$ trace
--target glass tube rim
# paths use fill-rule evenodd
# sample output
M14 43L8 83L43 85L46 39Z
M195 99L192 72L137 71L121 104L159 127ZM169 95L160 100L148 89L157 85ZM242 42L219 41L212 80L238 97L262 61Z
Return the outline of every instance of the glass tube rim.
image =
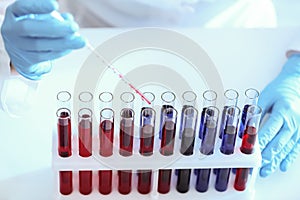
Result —
M224 95L226 99L231 100L237 100L239 96L239 93L234 89L227 89L226 91L225 89ZM236 94L236 97L230 98L232 97L228 97L226 94L229 92L234 92L232 93Z
M110 108L103 108L100 112L100 117L105 119L109 119L114 118L114 110ZM103 110L104 111L111 111L112 115L111 117L107 117L102 115Z
M212 101L216 101L217 97L217 93L213 90L207 90L203 92L203 96L204 100L212 102ZM206 97L207 92L208 93L212 93L214 96L215 94L214 98L210 99Z
M65 90L63 91L58 92L57 96L57 100L61 102L67 102L71 99L71 95L70 92L69 92ZM58 97L62 94L64 93L68 95L68 98L64 100L63 100Z
M161 94L161 98L163 101L167 103L171 103L175 101L176 97L175 93L174 93L171 91L166 91ZM166 100L163 96L166 94L168 94L168 93L172 95L174 97L170 100Z
M134 110L130 108L123 108L122 110L121 108L120 114L121 118L129 118L127 119L131 118L134 118L135 114ZM132 116L130 117L122 116L122 114L124 110L130 110L132 114Z
M183 100L187 102L192 102L196 101L197 97L196 93L190 90L189 91L185 91L182 95ZM188 99L187 99L183 96L186 96L184 95L188 93L190 93L195 96L194 97L192 100Z
M175 116L177 119L178 112L175 108L171 107L167 107L169 108L165 108L163 111L165 117L166 116L168 115L165 113L169 113L166 111L170 110L175 111Z
M252 105L248 107L247 112L248 114L248 111L250 115L251 114L253 116L257 115L261 115L262 113L262 108L260 106L256 105ZM257 112L251 112L252 110L255 111Z
M236 112L237 109L238 111L238 113L235 112L235 115L238 117L240 116L241 110L238 106L232 106L234 105L227 107L226 110L226 114L230 114L228 113L230 108L234 108ZM238 115L236 115L236 114L237 114Z
M125 103L132 103L134 101L135 97L133 93L131 92L123 92L120 96L121 101L123 101ZM129 100L124 100L122 97L127 94L131 94L129 95L133 98Z
M102 92L98 95L100 96L98 97L101 102L106 103L112 102L113 98L113 94L110 92ZM103 95L106 94L110 95L111 98L107 99L109 100L104 100L104 99L100 97Z
M220 111L219 111L218 107L214 106L210 106L206 107L206 109L205 114L209 109L214 108L212 109L217 110L217 115L214 114L213 117L217 117L218 119L219 115Z
M190 107L185 108L183 113L185 114L183 115L188 115L186 114L188 110L191 110L195 111L196 116L198 116L198 110L194 107L190 106Z
M59 111L63 110L67 110L69 112L69 116L67 117L71 117L71 113L70 109L63 107L58 109L57 109L56 113L57 117L62 117L59 115Z
M154 93L150 92L143 92L143 95L146 96L148 95L146 94L149 94L154 98L150 99L149 98L148 96L147 99L148 100L152 103L154 102L155 98L155 97ZM141 100L146 101L144 99Z
M93 113L91 109L87 108L81 108L80 110L79 108L78 115L79 118L84 118L82 113L81 115L80 113L82 112L80 111L88 110L86 111L90 112L89 118L92 118Z
M93 99L93 94L91 92L87 91L85 91L81 92L78 96L79 100L82 102L83 102L87 103L92 101ZM83 99L82 95L85 95L83 94L88 94L89 96L89 98L87 100Z
M245 90L245 96L249 99L255 99L259 97L259 91L257 89L253 88L249 88ZM253 96L249 96L249 93L248 95L249 91L253 91L255 94L255 96L251 97Z
M147 110L151 110L149 111L153 112L153 116L157 115L156 114L156 111L152 108L151 107L146 107L148 108L144 108L142 111L141 116L145 116L142 114Z

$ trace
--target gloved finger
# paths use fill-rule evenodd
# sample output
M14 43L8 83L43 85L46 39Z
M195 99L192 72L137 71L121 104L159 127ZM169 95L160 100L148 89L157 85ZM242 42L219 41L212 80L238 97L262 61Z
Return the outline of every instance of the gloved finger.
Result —
M274 102L274 97L273 99L267 91L267 88L263 90L260 95L258 101L258 107L259 105L262 109L262 112L261 119L263 119L266 113L270 111L271 110L271 106L272 106Z
M299 135L295 134L293 136L284 147L282 150L282 151L275 155L275 156L271 161L271 162L267 164L263 164L260 170L260 175L263 177L265 177L272 173L278 168L280 164L284 159L290 152L293 148L294 147L296 142L295 141L297 140L298 136Z
M8 9L17 17L30 14L44 14L52 12L54 10L58 9L58 3L54 0L18 0L20 1L15 1Z
M287 156L281 163L280 166L280 170L283 171L287 171L287 170L296 159L300 152L300 139L299 139L291 151Z
M18 38L14 41L16 42L16 46L23 51L30 51L38 53L38 52L49 51L61 51L73 49L77 49L81 48L85 46L85 39L81 36L78 34L74 34L66 37L56 38L28 38L20 39Z
M273 141L270 141L266 147L262 152L263 163L266 163L272 161L284 148L290 140L293 134L293 133L291 130L284 126L272 140Z
M275 136L280 130L282 127L284 123L283 117L278 112L274 111L275 112L271 113L268 119L265 123L261 128L258 133L259 144L261 149L264 149L266 146Z
M74 21L74 18L72 14L68 13L62 13L60 14L64 20L69 21Z
M32 66L31 61L34 60L36 64L37 63L43 62L49 60L53 60L61 57L66 55L71 52L71 50L67 50L65 51L52 51L38 52L27 52L23 55L22 59L26 62L30 64L29 67L31 64ZM14 64L15 64L13 59L12 62ZM21 65L20 67L22 67Z
M71 34L79 30L78 24L73 21L60 21L54 18L49 15L49 18L46 18L42 20L28 19L21 20L16 22L14 26L15 26L12 34L18 34L19 36L30 37L49 37L54 38L59 37L63 37L67 35Z

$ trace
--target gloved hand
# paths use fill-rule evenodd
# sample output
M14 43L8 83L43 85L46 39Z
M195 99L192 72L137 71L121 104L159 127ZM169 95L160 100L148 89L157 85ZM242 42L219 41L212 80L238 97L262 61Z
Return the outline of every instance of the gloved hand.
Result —
M43 74L48 73L51 69L51 60L61 57L69 53L71 50L80 48L85 45L85 41L77 32L79 27L74 21L70 14L62 14L60 20L52 14L58 7L56 0L17 0L7 8L5 18L1 30L2 35L6 50L10 58L13 65L18 72L25 77L32 80L39 80Z
M260 170L260 175L264 177L268 176L279 167L281 171L286 171L296 158L300 151L300 55L293 55L288 59L279 75L263 90L259 99L258 104L262 107L263 111L262 117L268 112L270 113L269 117L258 133L259 143L262 150L262 160L263 158L262 166Z

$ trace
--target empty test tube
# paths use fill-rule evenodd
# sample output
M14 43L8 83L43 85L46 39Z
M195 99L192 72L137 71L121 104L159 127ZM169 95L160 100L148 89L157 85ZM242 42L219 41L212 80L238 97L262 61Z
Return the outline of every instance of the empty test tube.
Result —
M259 124L262 111L260 107L255 105L253 105L247 108L247 117L245 125L246 125L243 135L242 142L240 149L242 153L247 154L252 154L254 149L254 147L256 140L257 135L257 131L259 127ZM236 172L236 175L234 184L234 188L239 191L242 191L246 189L246 186L250 169L251 168L238 168Z
M202 139L203 139L204 126L204 122L205 112L207 108L207 107L211 106L215 106L216 104L217 97L217 93L215 91L211 90L206 90L203 94L203 108L201 114L200 122L199 133L199 138Z
M200 148L200 152L205 155L212 155L214 152L214 147L217 129L219 111L216 107L212 106L210 106L205 110L203 126L203 137ZM209 182L211 169L198 169L197 172L196 187L195 187L197 191L202 192L206 192L208 189Z
M234 153L235 142L236 140L237 130L239 122L240 109L238 107L234 106L229 106L231 107L227 107L226 112L224 119L225 126L224 128L221 147L220 146L220 151L224 154L229 155ZM217 170L216 176L215 189L218 191L223 191L227 190L228 184L231 168L221 168Z
M238 135L239 135L240 138L242 138L245 128L245 126L247 115L247 111L249 106L253 105L257 105L257 102L259 97L259 93L256 89L250 88L245 91L246 101L245 99L245 104L242 111L241 121Z
M176 97L174 93L170 91L165 91L167 92L162 93L161 97L162 101L161 113L160 118L159 137L159 139L162 139L163 123L163 116L164 118L163 114L165 109L170 108L174 108L175 101ZM172 115L172 113L170 112L167 114Z

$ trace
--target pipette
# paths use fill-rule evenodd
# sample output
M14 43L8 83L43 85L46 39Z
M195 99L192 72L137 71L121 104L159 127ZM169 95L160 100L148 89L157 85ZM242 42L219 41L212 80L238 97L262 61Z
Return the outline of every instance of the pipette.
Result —
M96 55L105 66L112 70L114 74L115 74L126 84L132 89L145 101L150 105L151 103L137 88L124 76L119 70L110 64L109 63L95 48L91 45L89 41L86 41L86 45L89 50Z
M115 74L126 84L139 95L142 99L142 100L146 101L150 106L151 102L152 101L150 101L130 82L118 69L114 67L94 48L88 40L86 40L86 45L89 50L96 55L99 60L107 67L112 70L114 74ZM52 16L60 21L64 21L63 17L62 17L58 11L54 11L50 13Z

